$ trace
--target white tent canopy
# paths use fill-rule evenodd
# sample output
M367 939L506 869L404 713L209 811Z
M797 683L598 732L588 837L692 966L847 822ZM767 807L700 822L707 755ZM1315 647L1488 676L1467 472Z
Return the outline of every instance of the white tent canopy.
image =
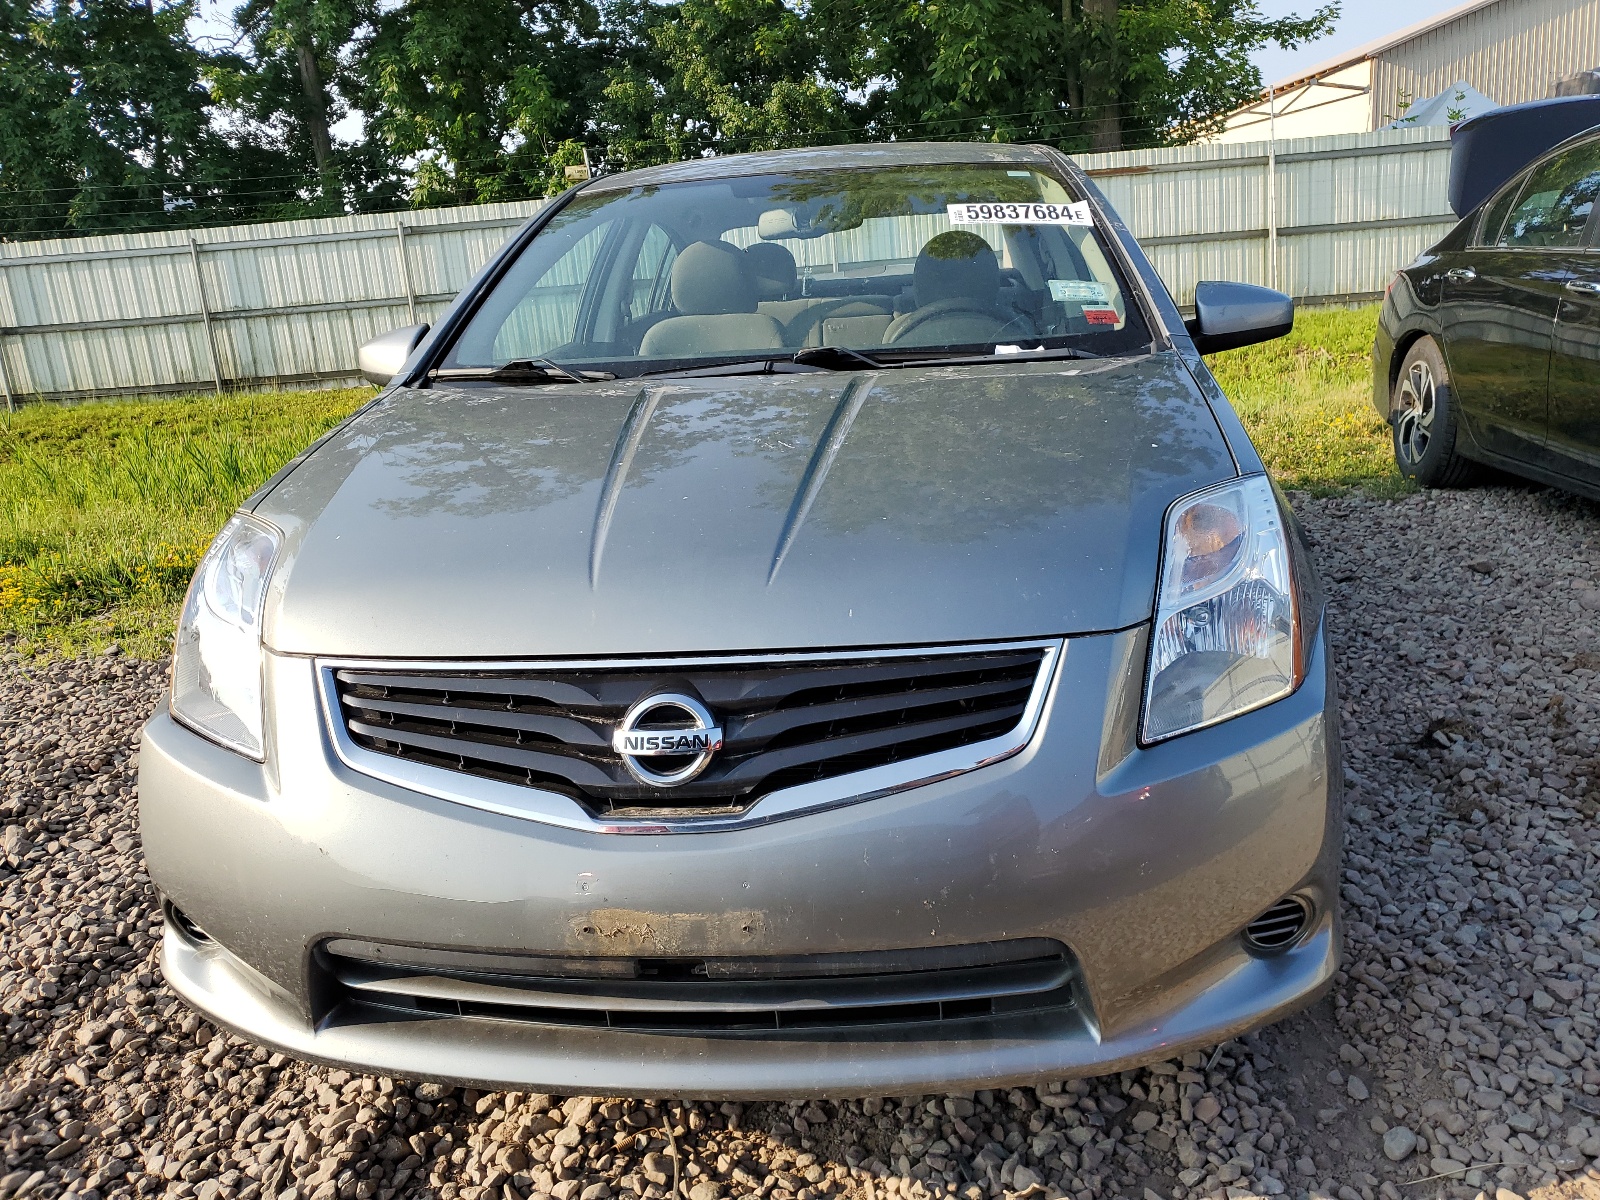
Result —
M1497 103L1464 81L1459 81L1433 96L1412 102L1406 110L1404 116L1390 123L1384 128L1399 129L1418 126L1449 125L1498 107Z

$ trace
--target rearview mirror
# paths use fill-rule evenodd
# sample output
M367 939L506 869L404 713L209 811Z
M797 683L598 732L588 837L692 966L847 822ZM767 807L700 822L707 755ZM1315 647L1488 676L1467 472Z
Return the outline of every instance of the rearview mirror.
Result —
M1238 282L1204 281L1197 284L1195 295L1196 315L1185 323L1197 350L1204 355L1254 344L1286 335L1293 329L1294 302L1288 295L1272 289Z
M401 370L417 345L430 328L427 324L399 327L362 344L358 352L358 364L361 375L370 382L381 387L390 383Z

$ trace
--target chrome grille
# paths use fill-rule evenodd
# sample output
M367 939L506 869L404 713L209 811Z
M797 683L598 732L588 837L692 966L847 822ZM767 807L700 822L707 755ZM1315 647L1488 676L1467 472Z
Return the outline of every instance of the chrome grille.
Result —
M567 795L602 816L718 814L741 811L770 792L990 741L1017 730L1041 681L1046 649L1031 647L838 659L495 670L412 670L342 667L331 672L339 718L352 744L375 754ZM632 777L611 745L612 732L632 704L652 694L671 691L699 697L724 727L724 745L701 775L678 787L656 789Z
M337 938L319 948L317 963L332 983L332 1023L394 1019L395 1010L411 1016L464 1017L664 1032L731 1033L950 1022L1072 1006L1076 969L1067 948L1050 938L1025 938L977 945L774 958L576 958L424 949Z

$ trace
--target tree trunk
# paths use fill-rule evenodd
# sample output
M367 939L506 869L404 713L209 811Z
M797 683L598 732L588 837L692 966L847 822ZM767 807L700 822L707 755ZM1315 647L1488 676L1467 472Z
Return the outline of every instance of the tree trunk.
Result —
M1086 70L1084 91L1091 133L1091 146L1094 151L1113 151L1122 149L1122 131L1119 90L1120 66L1118 59L1118 0L1082 0L1085 41L1092 58L1090 69Z
M1081 63L1081 47L1079 23L1074 7L1074 0L1061 0L1061 17L1063 29L1063 58L1065 81L1069 111L1075 119L1083 111L1083 97Z
M307 38L297 41L296 48L300 78L306 103L306 121L319 174L326 176L332 165L332 146L327 114L327 103L314 50Z

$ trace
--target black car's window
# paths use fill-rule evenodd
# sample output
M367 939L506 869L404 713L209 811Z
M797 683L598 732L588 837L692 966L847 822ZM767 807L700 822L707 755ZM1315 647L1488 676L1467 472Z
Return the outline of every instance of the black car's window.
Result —
M780 356L813 347L845 347L895 357L895 352L1008 353L1014 348L1079 348L1102 355L1148 348L1151 339L1136 301L1086 203L1040 169L1000 163L812 171L580 193L540 231L481 304L440 365L447 369L484 369L541 356L569 365L630 375L704 361Z
M1510 248L1573 248L1581 245L1591 212L1600 189L1600 143L1592 142L1577 146L1558 155L1531 173L1501 233L1500 244Z
M1508 214L1521 191L1524 180L1519 178L1501 192L1483 211L1473 245L1480 247L1491 247L1497 245Z

